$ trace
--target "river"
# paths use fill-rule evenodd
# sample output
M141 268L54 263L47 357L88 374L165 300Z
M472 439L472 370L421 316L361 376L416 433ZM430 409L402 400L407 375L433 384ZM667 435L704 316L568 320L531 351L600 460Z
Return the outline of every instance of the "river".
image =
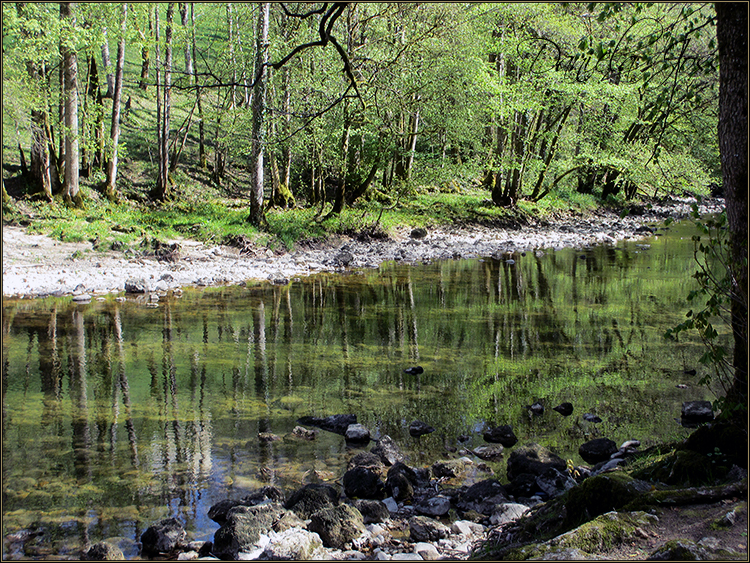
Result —
M321 430L313 441L289 437L301 416L352 413L377 438L389 434L409 457L409 465L422 466L483 444L482 431L498 424L511 424L520 442L538 442L579 465L578 445L601 435L617 442L638 438L644 446L682 438L689 432L678 424L682 401L714 398L697 380L709 370L697 362L704 350L699 340L681 336L679 343L664 340L663 332L685 319L687 293L693 288L693 226L687 221L660 229L657 236L600 247L529 252L497 259L450 260L410 266L394 262L344 275L322 274L293 280L287 285L256 285L189 289L151 302L147 297L107 298L77 305L68 297L30 300L3 299L3 534L37 525L46 529L31 556L72 555L86 543L118 536L136 540L153 521L175 515L197 540L211 540L218 525L207 518L208 507L225 498L239 498L263 484L275 484L288 491L310 482L335 483L358 448L349 447L342 436ZM407 426L418 418L437 430L418 439L410 437ZM575 406L574 415L564 418L550 408L566 400ZM546 407L543 416L531 415L526 407L540 398ZM507 457L489 465L503 481ZM283 439L261 443L258 433L271 432ZM583 413L599 415L601 424L584 421ZM425 371L415 376L403 371L418 364Z

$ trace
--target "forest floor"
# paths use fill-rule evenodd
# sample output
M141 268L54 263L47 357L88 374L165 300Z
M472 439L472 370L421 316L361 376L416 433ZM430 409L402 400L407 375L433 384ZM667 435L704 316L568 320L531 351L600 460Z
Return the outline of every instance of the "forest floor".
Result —
M636 212L623 217L613 211L599 209L587 216L575 215L526 220L524 224L501 227L482 225L451 225L414 234L410 227L403 227L383 237L364 232L345 236L337 235L327 240L301 243L290 252L275 251L242 240L235 246L218 245L187 239L164 241L178 246L179 251L157 258L152 248L115 250L98 247L94 242L64 242L42 235L30 234L21 225L3 224L2 233L3 262L3 297L32 297L88 294L93 296L124 291L126 280L142 279L148 290L162 292L188 286L208 286L249 283L266 280L276 283L287 283L292 278L323 272L338 272L359 268L376 268L383 262L395 260L414 264L432 260L495 256L510 258L517 254L569 247L578 248L652 236L643 226L660 224L668 217L677 219L689 216L692 201L685 199L675 199L665 204L638 207ZM723 209L723 200L704 200L700 206L701 213L714 213Z
M737 554L745 554L737 560L747 560L748 529L747 508L747 499L738 499L734 498L708 504L697 504L657 509L658 524L636 538L621 544L612 550L602 555L608 559L621 560L644 560L658 548L672 540L686 539L708 547L708 551L721 550ZM732 526L721 526L716 523L733 510L737 517Z

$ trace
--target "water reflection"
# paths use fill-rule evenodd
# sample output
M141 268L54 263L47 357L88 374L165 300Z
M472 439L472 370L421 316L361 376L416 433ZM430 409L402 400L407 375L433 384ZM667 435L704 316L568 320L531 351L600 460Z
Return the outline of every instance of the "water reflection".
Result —
M162 298L154 309L137 300L75 305L64 299L3 301L3 464L4 524L11 530L38 521L73 522L62 535L81 543L119 534L134 538L154 520L175 515L200 539L210 539L217 526L205 517L210 505L227 496L238 497L265 483L290 489L308 482L335 481L352 454L341 436L321 432L313 442L288 437L300 416L354 413L377 436L389 433L418 465L449 455L443 446L460 447L455 438L470 433L469 447L481 444L481 431L489 425L512 424L521 441L538 441L579 462L576 451L582 440L605 435L617 441L638 437L644 444L677 437L683 432L675 422L682 401L707 397L702 389L679 390L684 367L695 367L703 349L695 341L663 342L661 333L682 319L692 256L691 233L683 230L654 240L648 250L632 244L575 251L540 252L497 259L439 262L414 268L396 264L347 276L317 276L288 285L187 290L181 298ZM564 419L550 409L541 417L530 417L524 406L542 398L549 407L567 400L577 406L574 415ZM440 430L417 441L408 435L408 424L417 417ZM605 422L596 426L579 418L585 412L597 413ZM260 431L287 437L281 441L259 442ZM405 366L424 365L423 374L404 374ZM504 460L493 466L502 477Z

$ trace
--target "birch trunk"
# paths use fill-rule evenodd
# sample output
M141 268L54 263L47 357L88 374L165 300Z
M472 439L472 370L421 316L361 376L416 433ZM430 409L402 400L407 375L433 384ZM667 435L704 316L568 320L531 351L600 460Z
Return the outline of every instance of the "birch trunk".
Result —
M124 69L125 47L125 37L127 17L127 3L122 3L121 34L118 45L117 60L115 74L115 81L113 95L113 102L112 117L110 135L112 153L107 165L107 173L105 193L109 200L117 200L116 184L118 165L118 150L120 130L120 120L123 74Z
M253 95L253 119L252 148L250 166L252 176L251 185L251 208L248 220L252 224L259 227L265 223L263 207L263 169L266 140L265 132L266 93L267 77L266 66L268 62L269 43L268 39L270 3L264 2L259 13L256 59L256 77Z

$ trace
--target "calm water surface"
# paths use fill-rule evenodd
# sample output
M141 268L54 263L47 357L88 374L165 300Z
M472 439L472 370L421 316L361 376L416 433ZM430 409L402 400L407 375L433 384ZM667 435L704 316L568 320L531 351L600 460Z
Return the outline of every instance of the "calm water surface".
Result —
M616 246L516 255L514 264L504 260L445 261L411 267L395 263L345 276L323 275L296 280L286 287L266 285L186 290L181 297L163 297L155 306L134 297L75 306L69 299L3 300L3 484L3 534L40 523L46 530L28 555L74 554L83 544L113 537L136 539L153 521L175 515L197 539L211 539L218 526L205 516L210 506L225 497L239 498L263 484L275 484L288 491L310 482L336 482L353 454L341 436L321 431L315 441L285 440L261 444L258 432L290 433L300 416L352 413L377 436L390 435L417 466L450 456L444 445L456 446L459 434L472 435L468 447L482 445L481 430L497 424L511 424L521 443L536 441L579 464L578 445L600 435L620 442L634 437L646 445L687 435L677 422L682 401L712 397L684 369L706 370L696 360L704 352L698 341L665 342L662 333L685 317L687 292L692 288L692 225L672 225L662 236ZM540 398L550 407L569 400L577 410L565 419L549 408L542 417L530 418L525 406ZM439 430L418 440L409 437L408 424L418 418ZM605 420L596 426L580 419L586 411ZM425 367L418 377L402 372L412 364ZM504 459L492 467L504 479Z

